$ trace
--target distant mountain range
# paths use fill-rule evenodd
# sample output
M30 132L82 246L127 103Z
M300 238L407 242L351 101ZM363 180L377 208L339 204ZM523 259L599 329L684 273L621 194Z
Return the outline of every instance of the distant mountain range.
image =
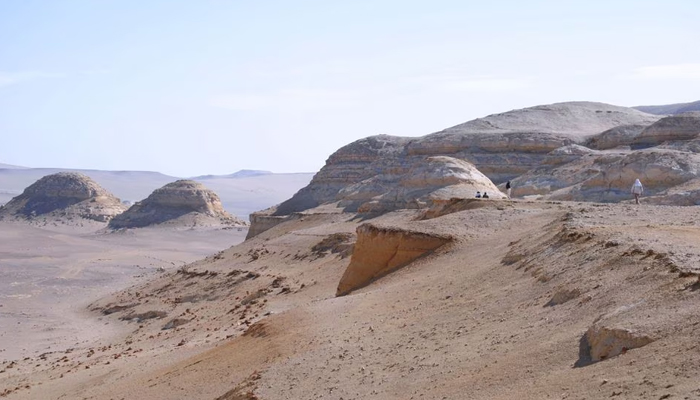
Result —
M25 167L17 166L13 165L0 163L0 169L23 169L27 167Z
M200 182L218 194L225 209L240 218L247 219L250 213L273 206L289 198L300 189L309 183L314 173L289 173L281 174L264 171L242 170L233 174L220 176L210 175L190 178ZM44 176L60 172L79 172L87 175L123 201L135 202L144 199L154 190L182 178L170 176L156 172L138 171L114 171L49 168L25 168L0 163L0 204L6 203L14 197L22 193L25 188Z
M695 102L664 105L639 106L633 107L633 108L643 112L659 115L671 115L694 111L700 111L700 101L695 101Z
M270 171L258 170L250 170L244 169L234 173L226 175L204 175L190 178L188 179L197 180L217 179L221 178L240 178L256 176L267 175L274 174Z

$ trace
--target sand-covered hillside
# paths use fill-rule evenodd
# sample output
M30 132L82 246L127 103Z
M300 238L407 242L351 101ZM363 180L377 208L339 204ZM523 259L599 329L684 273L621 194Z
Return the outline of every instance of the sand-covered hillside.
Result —
M94 318L123 327L125 332L101 340L20 360L0 363L0 383L8 398L297 399L304 398L375 399L509 399L698 398L700 394L697 378L700 292L697 243L699 218L692 207L466 199L444 203L432 210L404 210L364 219L331 207L310 210L280 224L239 245L90 304ZM353 283L368 275L370 280L337 297L340 281ZM349 265L355 275L347 281Z

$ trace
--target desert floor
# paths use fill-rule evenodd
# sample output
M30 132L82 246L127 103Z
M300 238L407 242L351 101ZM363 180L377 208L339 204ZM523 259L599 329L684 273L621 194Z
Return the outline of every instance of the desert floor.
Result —
M700 399L700 280L700 214L695 207L528 201L469 200L431 211L403 210L372 218L343 213L331 207L308 211L236 246L180 267L217 246L204 235L195 247L159 240L159 232L136 233L131 237L45 237L43 246L56 246L49 255L62 261L45 276L26 273L3 281L3 318L32 327L21 331L19 351L29 351L29 357L10 361L8 348L0 365L0 395L12 399L346 399ZM352 260L382 267L401 259L409 263L345 296L335 297L338 285ZM16 239L11 260L24 271L49 253ZM52 331L41 331L50 321L67 338L43 354L35 354ZM65 303L49 314L40 293L55 296L66 291ZM440 237L449 243L417 258L426 239ZM65 261L74 245L80 247L86 264ZM617 342L623 344L601 361L594 360L597 350L611 350ZM608 332L594 344L583 341L588 332ZM104 266L105 272L93 277L89 265ZM20 300L33 305L24 311L15 307ZM102 295L131 282L133 286ZM98 330L88 338L80 335L85 331ZM100 245L116 250L100 253ZM374 230L356 229L369 223ZM217 236L222 249L229 245ZM59 323L67 313L69 323ZM152 271L166 265L166 272Z
M0 222L0 361L36 356L42 353L79 346L123 330L119 325L97 319L87 312L86 306L92 301L140 280L149 278L242 242L248 230L195 230L143 229L110 233L102 231L95 233L89 231L101 226L72 227L59 225L40 228L24 224Z

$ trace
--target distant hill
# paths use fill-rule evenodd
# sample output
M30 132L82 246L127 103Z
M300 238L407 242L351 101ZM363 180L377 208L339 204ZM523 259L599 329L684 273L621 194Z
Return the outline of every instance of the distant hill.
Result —
M27 167L24 167L13 165L8 164L0 163L0 169L24 169Z
M237 217L247 220L250 213L270 207L289 198L300 189L308 184L314 173L301 173L277 174L265 171L248 171L244 170L230 175L199 177L192 180L203 182L220 196L224 209ZM181 178L155 172L141 171L117 171L83 170L52 168L22 168L4 169L0 168L0 204L4 204L22 193L24 189L44 176L61 172L80 172L91 178L123 201L135 202L144 199L156 189Z
M55 222L60 221L64 224L77 225L82 226L84 220L106 222L126 209L119 199L107 191L86 175L72 172L62 172L45 176L25 189L21 195L15 197L0 209L0 219L8 219L38 223L37 218L42 217L44 225L48 222L47 217Z
M643 112L660 115L665 115L678 114L686 112L695 111L700 111L700 101L695 101L695 102L664 105L639 106L633 107L633 108Z
M189 179L196 180L202 180L224 178L239 178L255 176L274 174L270 171L258 170L250 170L244 169L234 173L226 175L206 175L194 177Z

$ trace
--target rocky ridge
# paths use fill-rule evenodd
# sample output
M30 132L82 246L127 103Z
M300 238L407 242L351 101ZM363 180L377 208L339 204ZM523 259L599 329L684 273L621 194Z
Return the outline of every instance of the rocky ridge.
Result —
M108 226L113 229L136 228L164 224L182 226L213 226L217 225L230 226L246 226L247 223L233 216L224 210L219 197L213 192L200 183L189 180L179 180L157 189L145 199L136 203L123 213L111 220Z
M329 157L324 167L315 175L310 184L274 209L251 215L251 221L265 221L266 227L284 220L279 218L326 204L334 203L347 212L378 213L407 208L429 208L436 202L458 197L471 198L477 190L486 191L494 198L504 198L505 182L512 179L514 185L513 196L533 195L556 198L586 199L593 201L620 201L626 194L627 179L633 174L632 183L645 165L629 165L630 147L642 133L659 121L663 117L644 113L634 109L590 102L572 102L539 106L492 115L471 121L419 138L396 137L385 135L366 137L343 147ZM615 179L613 170L624 165L628 171ZM669 180L676 184L693 176L682 172L678 178ZM596 182L616 181L613 186L594 188ZM674 155L667 155L671 164L695 161L677 159ZM577 165L599 165L599 168L583 170ZM251 231L263 231L254 222ZM655 188L655 193L661 193L666 185ZM474 179L457 177L466 175L480 176ZM651 173L651 180L663 180ZM591 178L602 174L606 176L597 180ZM568 188L566 194L554 192ZM430 179L416 178L431 175ZM460 168L460 173L450 172Z

